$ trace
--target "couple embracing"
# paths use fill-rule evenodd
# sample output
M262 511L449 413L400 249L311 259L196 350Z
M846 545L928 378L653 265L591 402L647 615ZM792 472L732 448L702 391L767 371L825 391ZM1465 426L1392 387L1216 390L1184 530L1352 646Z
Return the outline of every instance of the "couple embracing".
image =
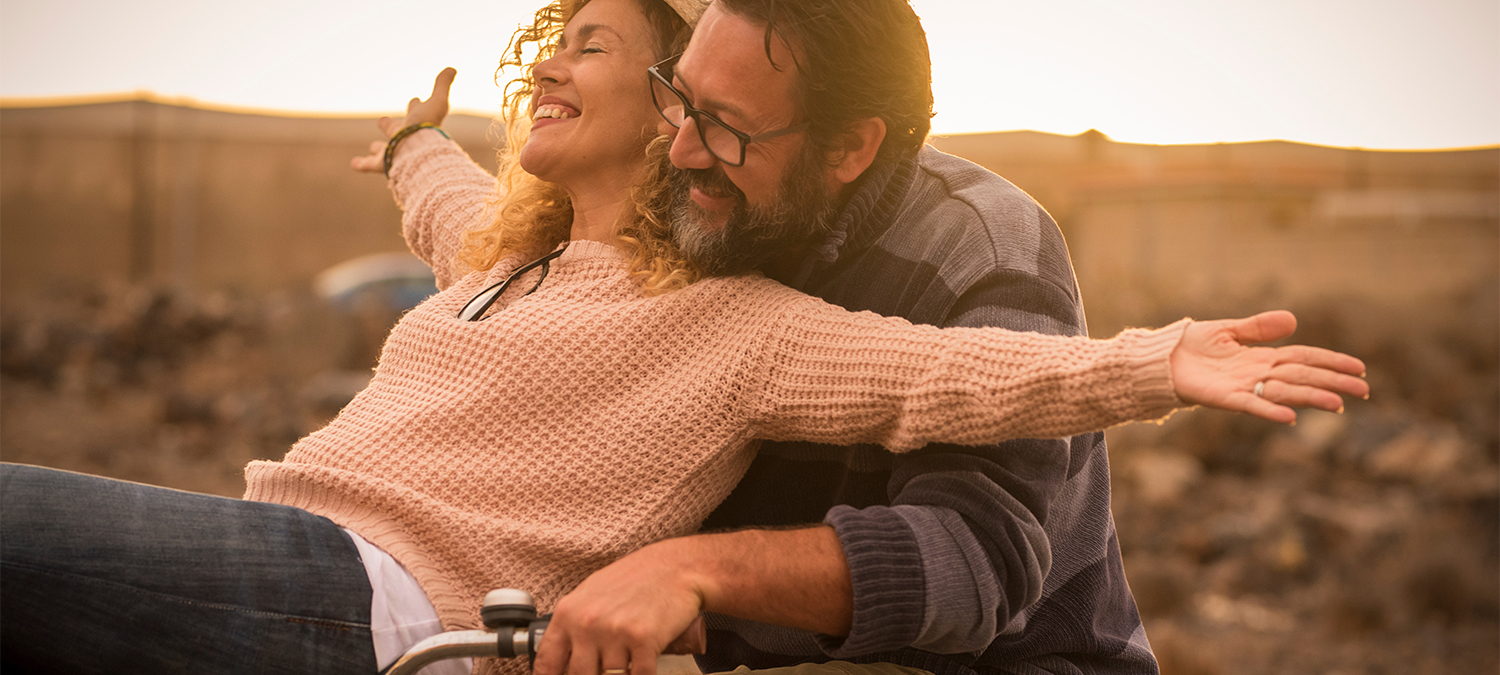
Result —
M3 474L4 658L7 669L88 672L121 661L155 672L374 672L428 632L475 625L480 597L493 586L525 588L555 615L534 665L540 675L653 675L658 652L702 612L710 612L705 670L788 667L832 673L1155 672L1155 664L1123 575L1109 507L1103 428L1203 404L1292 422L1292 406L1341 409L1341 395L1366 396L1359 360L1312 347L1248 348L1290 334L1295 320L1281 312L1089 339L1062 235L1042 208L1000 177L924 146L932 105L925 34L903 0L595 0L554 2L516 35L508 60L523 71L508 91L508 142L498 178L482 172L440 132L452 70L401 121L381 120L388 138L354 168L387 172L410 248L434 267L441 290L393 329L372 382L329 426L296 443L283 461L251 464L246 500L222 500L9 465ZM63 653L75 635L90 635L106 662Z

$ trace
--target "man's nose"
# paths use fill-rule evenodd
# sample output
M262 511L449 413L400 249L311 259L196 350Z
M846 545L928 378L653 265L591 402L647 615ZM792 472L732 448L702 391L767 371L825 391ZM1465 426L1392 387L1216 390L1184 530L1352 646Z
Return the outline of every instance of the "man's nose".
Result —
M710 169L717 161L704 144L698 131L696 119L691 116L686 116L681 127L671 130L675 133L669 154L669 158L673 165L680 169Z

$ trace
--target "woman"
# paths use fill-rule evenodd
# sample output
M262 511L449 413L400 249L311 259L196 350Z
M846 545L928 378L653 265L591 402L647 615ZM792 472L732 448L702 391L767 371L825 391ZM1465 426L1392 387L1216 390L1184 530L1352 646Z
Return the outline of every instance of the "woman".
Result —
M75 671L109 668L87 658L129 659L129 667L366 672L421 635L369 624L384 602L411 600L410 585L447 628L475 625L480 595L494 586L524 587L546 608L591 572L650 541L691 532L742 473L757 437L881 443L900 451L932 441L987 442L1013 437L1058 436L1165 414L1186 403L1210 403L1277 416L1281 411L1249 394L1252 383L1274 377L1322 391L1318 407L1337 408L1337 392L1363 395L1359 361L1316 350L1278 352L1212 343L1227 333L1216 324L1185 324L1097 343L989 330L943 331L839 310L756 276L701 279L652 234L652 211L634 206L633 188L651 184L645 152L658 118L643 81L645 69L665 56L684 21L655 0L596 0L541 12L535 36L557 43L533 69L540 90L510 99L528 101L517 153L507 158L497 227L463 240L478 201L494 185L434 131L421 130L402 141L391 175L410 245L436 269L442 291L405 317L389 337L373 382L329 426L298 442L282 462L255 462L247 470L247 501L222 500L8 467L5 474L5 660L35 669L68 657L69 631L109 637L110 645L63 667ZM526 264L566 240L567 246L533 267ZM1271 370L1278 358L1315 366Z

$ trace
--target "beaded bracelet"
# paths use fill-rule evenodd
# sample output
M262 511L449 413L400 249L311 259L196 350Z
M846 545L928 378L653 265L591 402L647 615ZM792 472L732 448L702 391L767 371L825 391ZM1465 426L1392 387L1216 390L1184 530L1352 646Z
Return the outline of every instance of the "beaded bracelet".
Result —
M437 124L424 122L402 128L390 138L384 152L383 162L385 175L389 178L389 173L393 163L395 151L400 142L412 134L423 129L431 128L451 140L450 136Z

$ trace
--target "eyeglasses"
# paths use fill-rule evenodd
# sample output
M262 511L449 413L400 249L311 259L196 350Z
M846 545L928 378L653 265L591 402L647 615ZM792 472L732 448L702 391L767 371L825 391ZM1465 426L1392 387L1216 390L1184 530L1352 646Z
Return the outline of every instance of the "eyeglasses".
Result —
M774 131L753 135L737 130L717 118L713 114L689 105L685 96L671 84L674 66L683 55L679 54L658 63L647 69L655 106L664 119L674 127L681 128L689 117L696 122L699 135L704 145L716 159L730 166L738 167L744 164L746 147L749 143L758 142L802 131L809 127L809 122L805 122Z
M523 295L528 295L537 290L548 274L550 267L550 262L560 256L567 247L564 247L517 269L505 279L482 290L466 303L457 315L459 320L472 322L481 320L486 312L507 289L512 282L523 274L539 266L542 271L535 285Z

